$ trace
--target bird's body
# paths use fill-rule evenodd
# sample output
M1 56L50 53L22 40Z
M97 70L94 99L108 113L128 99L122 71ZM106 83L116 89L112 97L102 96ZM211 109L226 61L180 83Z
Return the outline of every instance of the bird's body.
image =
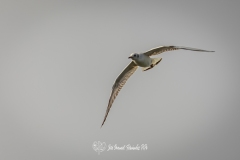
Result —
M142 54L138 54L139 56L139 58L133 60L133 61L137 66L144 67L149 67L152 63L152 59L150 57L145 55L141 53Z
M126 82L129 77L135 72L138 67L138 66L143 68L141 69L144 71L146 71L152 68L158 64L162 59L163 58L151 58L150 56L156 55L167 51L177 50L181 49L186 50L196 51L203 52L213 52L215 51L210 51L199 49L186 47L174 46L162 46L155 48L143 53L138 54L136 53L131 54L129 58L133 59L132 60L132 61L122 72L117 78L112 88L112 92L109 101L105 116L102 125L103 125L107 117L113 102L121 89Z

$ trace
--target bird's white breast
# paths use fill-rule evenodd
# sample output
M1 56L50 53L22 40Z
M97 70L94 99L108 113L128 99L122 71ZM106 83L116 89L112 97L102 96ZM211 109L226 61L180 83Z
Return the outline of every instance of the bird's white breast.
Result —
M151 65L151 58L147 56L142 54L143 55L139 55L141 56L137 59L133 60L135 64L136 64L141 67L147 67Z

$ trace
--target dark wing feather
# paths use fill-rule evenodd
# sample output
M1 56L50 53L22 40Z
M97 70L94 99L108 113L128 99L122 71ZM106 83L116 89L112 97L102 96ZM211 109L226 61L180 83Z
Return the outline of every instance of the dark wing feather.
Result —
M103 122L101 126L103 126L104 122L105 122L112 105L115 99L119 92L122 88L130 76L135 72L138 67L133 61L123 70L123 71L118 77L115 82L112 88L112 92L110 97L108 105L105 116Z
M181 49L186 50L196 51L203 52L215 52L213 51L204 50L200 49L187 47L175 46L161 46L156 48L155 48L148 51L144 53L145 55L150 56L156 55L167 51L177 50Z

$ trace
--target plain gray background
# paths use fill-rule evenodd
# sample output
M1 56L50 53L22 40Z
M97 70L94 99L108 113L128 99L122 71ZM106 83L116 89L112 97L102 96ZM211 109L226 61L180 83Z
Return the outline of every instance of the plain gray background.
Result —
M0 7L0 110L0 159L7 160L44 160L115 159L153 159L176 160L236 160L240 158L240 96L239 48L240 36L239 1L196 0L156 1L27 1L0 0ZM217 51L213 53L179 51L167 52L157 56L164 58L156 67L146 72L138 69L122 89L115 101L104 126L100 129L101 124L105 113L113 82L130 61L127 57L134 52L142 52L161 45L177 45ZM92 148L93 141L99 141L118 146L148 144L148 151L104 151L99 155Z

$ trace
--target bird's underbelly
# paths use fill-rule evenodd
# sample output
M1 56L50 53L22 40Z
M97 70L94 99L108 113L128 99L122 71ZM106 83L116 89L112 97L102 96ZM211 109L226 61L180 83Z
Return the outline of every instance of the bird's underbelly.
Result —
M134 60L134 63L139 66L142 67L147 67L151 65L151 59L149 58L150 59L138 60L139 61Z

